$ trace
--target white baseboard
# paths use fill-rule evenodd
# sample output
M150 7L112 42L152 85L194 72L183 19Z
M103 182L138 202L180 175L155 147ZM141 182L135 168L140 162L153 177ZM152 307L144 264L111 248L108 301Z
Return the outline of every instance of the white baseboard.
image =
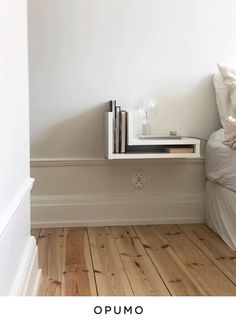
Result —
M110 161L103 159L96 159L65 158L61 159L35 159L31 161L31 175L36 179L31 198L32 212L32 227L94 226L117 225L175 223L189 223L204 222L204 193L205 181L204 158L199 159L135 160ZM145 186L142 190L137 190L133 184L134 176L138 171L142 171L146 179Z
M204 222L204 195L187 194L163 195L151 194L147 195L131 194L112 194L108 195L94 194L94 195L60 196L32 196L32 225L34 228L45 227L61 227L84 226L101 226L124 225L166 224L173 223L200 223Z
M38 267L38 248L36 244L36 241L34 237L30 237L24 251L21 263L13 286L10 295L15 296L33 296L37 295L39 285L41 276L41 271Z
M39 287L41 280L42 271L43 270L39 269L38 260L38 247L36 246L34 250L33 254L29 268L28 273L26 276L25 284L24 285L24 289L21 295L24 296L37 296Z

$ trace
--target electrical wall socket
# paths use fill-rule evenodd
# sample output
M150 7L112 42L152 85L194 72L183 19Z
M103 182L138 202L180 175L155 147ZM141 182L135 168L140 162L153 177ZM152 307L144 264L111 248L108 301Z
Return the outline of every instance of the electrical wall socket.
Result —
M132 179L133 186L137 189L139 190L144 188L144 187L146 183L146 177L143 170L141 169L136 169L134 172Z

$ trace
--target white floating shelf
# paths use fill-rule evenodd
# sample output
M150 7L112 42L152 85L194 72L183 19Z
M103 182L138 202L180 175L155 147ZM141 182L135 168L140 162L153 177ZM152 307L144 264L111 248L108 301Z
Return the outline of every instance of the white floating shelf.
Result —
M114 153L114 145L113 116L112 112L105 112L105 130L106 144L105 142L106 149L105 154L108 159L112 160L119 159L145 159L184 158L200 158L200 140L195 138L183 137L180 139L142 139L133 137L133 124L132 115L129 111L128 116L127 142L129 146L134 152L120 153ZM189 147L193 148L193 153L168 153L161 151L153 152L153 147L155 146L160 150L170 146L179 147ZM152 151L148 152L148 146L152 147ZM135 149L138 145L139 151L135 153ZM144 148L143 153L140 149L140 146Z

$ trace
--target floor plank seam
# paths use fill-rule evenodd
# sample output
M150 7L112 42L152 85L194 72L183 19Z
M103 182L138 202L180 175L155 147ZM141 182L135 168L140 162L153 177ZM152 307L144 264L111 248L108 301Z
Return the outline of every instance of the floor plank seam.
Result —
M98 297L99 295L98 290L96 277L95 273L94 262L91 249L91 245L90 238L87 226L86 228L87 236L88 236L89 248L91 260L92 263L93 275L95 283L96 291Z
M63 234L62 249L61 265L61 285L60 296L62 296L63 288L63 270L64 256L64 252L65 236L65 228L61 228L63 229L62 234Z

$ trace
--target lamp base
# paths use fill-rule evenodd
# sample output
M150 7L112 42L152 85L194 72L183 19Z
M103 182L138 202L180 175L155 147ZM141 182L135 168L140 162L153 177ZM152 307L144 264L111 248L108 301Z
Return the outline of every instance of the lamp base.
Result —
M149 123L143 123L142 126L142 135L147 136L151 134L151 124Z

